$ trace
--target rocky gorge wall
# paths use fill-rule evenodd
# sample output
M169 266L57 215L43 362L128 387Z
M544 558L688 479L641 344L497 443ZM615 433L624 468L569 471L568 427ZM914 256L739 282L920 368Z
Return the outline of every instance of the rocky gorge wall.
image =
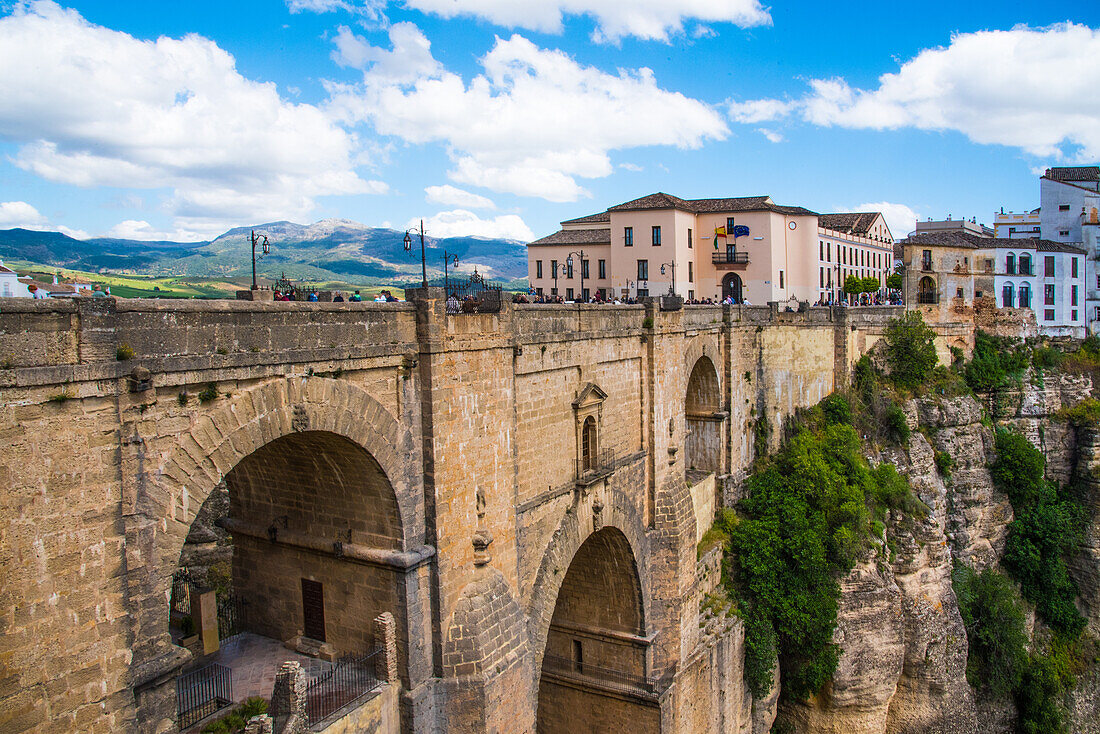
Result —
M890 516L881 550L842 578L836 637L843 651L833 679L815 698L803 703L782 702L775 731L858 734L878 734L910 732L1015 732L1015 710L1010 700L990 701L977 694L966 680L967 634L952 585L952 568L958 561L980 570L1001 563L1013 512L1008 497L995 487L988 467L994 458L994 429L978 399L967 397L911 400L903 407L912 433L907 448L889 447L871 459L894 463L929 510L926 518ZM1095 388L1087 375L1047 375L1045 380L1032 376L1016 390L1000 396L1004 424L1021 432L1046 455L1048 478L1064 484L1076 478L1083 485L1090 517L1082 550L1069 564L1079 591L1078 604L1094 636L1100 625L1100 427L1074 427L1061 411L1092 395ZM1077 679L1078 683L1066 703L1069 732L1100 733L1100 665ZM953 462L949 477L942 476L936 462L936 452L947 454ZM1037 623L1033 612L1027 620L1032 629Z

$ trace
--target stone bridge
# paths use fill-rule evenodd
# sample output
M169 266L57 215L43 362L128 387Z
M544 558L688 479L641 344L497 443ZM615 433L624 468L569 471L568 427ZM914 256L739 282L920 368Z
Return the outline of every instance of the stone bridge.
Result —
M399 729L411 732L747 732L768 706L751 700L741 683L741 624L733 617L703 624L699 608L720 575L716 553L697 554L697 544L719 505L733 502L754 453L755 422L777 426L798 407L814 404L847 379L851 365L879 336L897 308L819 309L787 314L768 307L556 306L506 305L499 314L447 314L441 290L410 290L408 304L0 300L0 473L0 732L175 732L176 677L193 657L169 631L171 582L194 519L217 488L229 495L229 513L218 522L232 534L232 585L248 603L247 629L294 647L312 643L339 657L378 646L372 620L388 611L396 622Z

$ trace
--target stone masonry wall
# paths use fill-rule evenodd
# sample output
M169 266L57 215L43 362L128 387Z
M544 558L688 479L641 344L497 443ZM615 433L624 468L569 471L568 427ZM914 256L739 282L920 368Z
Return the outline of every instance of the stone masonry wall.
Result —
M380 610L394 613L401 654L401 730L432 732L448 721L482 722L475 729L520 732L535 730L539 669L561 580L585 538L607 526L627 537L639 581L649 676L691 667L712 639L700 632L695 591L697 518L685 480L687 378L702 355L714 362L721 391L722 476L742 474L753 455L752 422L761 410L774 422L829 393L845 365L893 313L822 310L787 314L760 307L571 307L506 305L500 314L446 316L439 295L430 289L407 304L334 304L231 302L144 302L110 299L0 303L0 546L0 731L171 731L175 675L190 657L168 638L168 589L192 522L209 493L237 468L239 575L272 592L260 602L290 621L272 634L290 633L300 576L325 576L326 614L342 647L370 645L370 621ZM493 665L465 677L445 664L446 637L479 569L498 579L476 595L488 610L476 650ZM610 473L583 487L576 482L577 435L574 400L589 382L603 391L598 444L611 452ZM273 449L256 465L241 462L266 446L316 431L358 447L348 454L330 440L314 445L310 461L292 467ZM695 662L691 690L721 684ZM280 493L296 484L320 494L315 501ZM288 543L265 548L272 524ZM672 704L663 699L650 709L658 723ZM319 471L332 481L310 487L303 477ZM341 561L336 543L359 558ZM135 357L119 361L121 345ZM630 728L651 726L634 716Z

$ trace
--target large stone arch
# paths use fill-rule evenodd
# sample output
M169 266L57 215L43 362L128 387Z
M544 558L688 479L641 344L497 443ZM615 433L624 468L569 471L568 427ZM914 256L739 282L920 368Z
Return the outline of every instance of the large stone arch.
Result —
M127 564L134 577L131 586L139 612L134 615L134 663L139 666L148 663L159 670L161 657L174 655L165 625L170 582L192 521L213 489L245 459L282 438L310 433L331 434L363 450L383 472L394 493L400 539L379 558L396 569L415 566L428 553L423 549L424 525L418 442L408 427L401 425L386 408L362 388L343 380L301 376L275 379L220 400L204 410L184 434L146 439L147 453L142 457L133 500L135 512L127 521Z
M726 415L722 410L723 398L718 367L708 355L702 353L689 367L684 403L685 424L684 469L702 472L721 472L724 449L722 428Z
M551 539L541 562L527 607L529 646L533 656L533 669L536 674L540 670L550 627L561 587L569 567L584 542L595 533L604 528L613 528L622 533L633 554L641 591L642 616L649 632L653 629L653 614L647 543L643 519L627 495L618 489L607 489L601 492L592 494L568 510Z

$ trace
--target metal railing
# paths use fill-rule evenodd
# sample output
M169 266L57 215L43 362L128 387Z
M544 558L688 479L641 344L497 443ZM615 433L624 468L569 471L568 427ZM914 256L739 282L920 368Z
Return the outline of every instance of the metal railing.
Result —
M311 728L318 731L331 718L356 704L381 685L376 673L376 662L382 651L380 648L362 655L348 656L341 659L333 668L309 682L306 691L306 710Z
M586 479L594 479L611 473L614 469L616 459L612 449L599 449L594 455L575 459L575 475L578 481L582 481Z
M224 641L244 631L245 612L247 600L231 592L224 596L218 596L216 600L217 608L218 636L220 640Z
M496 313L501 310L502 298L502 287L491 284L475 270L468 279L456 280L448 276L445 280L444 286L446 295L446 308L448 314L472 313Z
M745 252L723 252L720 251L712 253L712 264L728 264L747 265L749 262L749 253Z
M939 300L938 293L918 293L917 298L918 304L938 304Z
M654 694L656 690L656 682L641 675L576 661L572 659L556 655L546 654L543 660L543 671L563 677L582 680L603 688L628 693Z
M182 731L192 726L197 722L232 704L232 674L230 668L217 664L211 664L180 676L176 680L177 704L177 727Z
M185 570L177 570L173 576L170 600L170 610L175 613L186 615L190 614L191 610L190 601L190 589L193 584L193 579L189 572Z

